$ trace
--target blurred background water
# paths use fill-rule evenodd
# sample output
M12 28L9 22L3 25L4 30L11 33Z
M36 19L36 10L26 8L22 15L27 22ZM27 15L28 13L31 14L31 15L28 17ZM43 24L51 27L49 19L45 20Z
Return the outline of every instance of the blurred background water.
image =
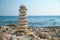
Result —
M40 27L53 26L60 26L60 16L28 16L27 18L28 22L28 26L35 27ZM13 24L17 24L18 22L18 16L0 16L0 26L8 25Z

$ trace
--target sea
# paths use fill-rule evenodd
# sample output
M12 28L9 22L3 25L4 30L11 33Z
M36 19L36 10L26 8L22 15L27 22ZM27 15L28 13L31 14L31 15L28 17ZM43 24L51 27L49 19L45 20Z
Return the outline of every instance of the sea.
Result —
M41 27L54 26L60 26L60 16L27 16L28 24L28 26L33 27ZM18 16L0 16L0 26L4 26L14 24L18 25Z

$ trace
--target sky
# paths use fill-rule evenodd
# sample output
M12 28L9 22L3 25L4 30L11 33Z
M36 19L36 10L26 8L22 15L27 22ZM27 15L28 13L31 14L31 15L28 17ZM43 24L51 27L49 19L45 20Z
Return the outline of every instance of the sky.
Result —
M25 5L28 10L27 11L27 15L30 16L60 16L60 0L0 0L0 16L18 16L19 14L19 9L20 5Z

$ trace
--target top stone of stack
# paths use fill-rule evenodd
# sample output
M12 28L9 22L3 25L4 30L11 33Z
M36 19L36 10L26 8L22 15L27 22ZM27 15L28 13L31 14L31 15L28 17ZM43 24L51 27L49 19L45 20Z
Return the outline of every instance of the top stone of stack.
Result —
M27 9L23 4L22 6L21 4L20 9L24 10L28 10Z

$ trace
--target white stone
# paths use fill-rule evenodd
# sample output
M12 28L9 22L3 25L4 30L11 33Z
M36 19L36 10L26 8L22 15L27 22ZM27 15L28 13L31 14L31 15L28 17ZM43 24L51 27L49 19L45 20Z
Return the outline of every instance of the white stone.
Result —
M17 40L17 39L16 35L12 35L12 40Z

